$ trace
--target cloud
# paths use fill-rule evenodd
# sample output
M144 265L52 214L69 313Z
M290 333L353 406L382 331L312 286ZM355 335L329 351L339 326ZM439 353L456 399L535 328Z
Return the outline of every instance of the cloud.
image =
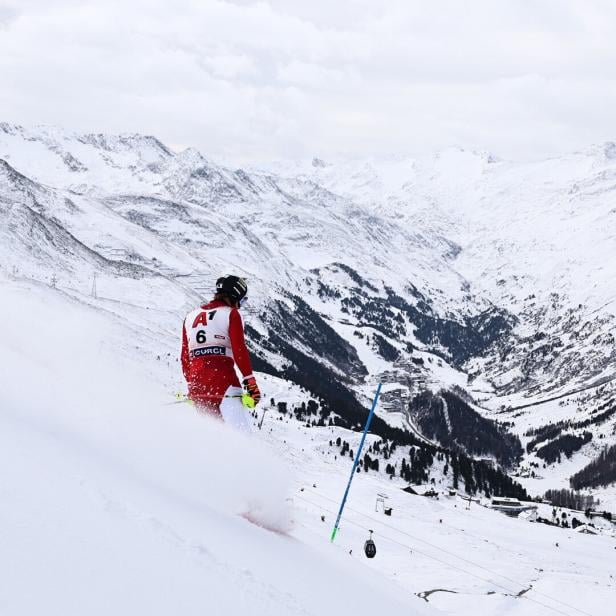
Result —
M0 84L0 119L24 123L54 123L78 130L147 132L178 146L195 146L210 155L241 162L318 155L327 157L426 151L454 144L494 151L502 156L525 157L556 153L613 138L616 131L615 105L616 49L612 28L616 25L616 5L600 0L584 2L545 0L528 5L511 0L495 3L488 0L423 2L412 0L365 1L273 0L266 2L207 0L135 0L96 2L25 0L0 9Z
M0 5L0 29L5 28L18 17L18 12L16 8L12 6L6 5Z

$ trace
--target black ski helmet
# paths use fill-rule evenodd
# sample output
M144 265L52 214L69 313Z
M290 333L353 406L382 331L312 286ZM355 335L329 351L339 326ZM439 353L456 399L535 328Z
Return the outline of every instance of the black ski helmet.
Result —
M219 278L216 282L216 292L225 295L233 302L238 303L247 295L247 284L244 279L233 275L227 275Z

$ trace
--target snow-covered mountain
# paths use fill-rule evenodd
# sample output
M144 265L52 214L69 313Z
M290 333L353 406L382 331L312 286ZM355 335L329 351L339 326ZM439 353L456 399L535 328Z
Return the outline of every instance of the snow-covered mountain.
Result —
M613 312L608 264L614 245L608 171L616 166L607 147L553 161L523 165L498 161L493 156L452 150L426 159L280 165L264 170L231 170L192 150L175 154L151 136L79 135L48 127L31 129L1 124L0 131L0 461L0 614L97 614L308 614L398 612L413 614L611 614L614 524L569 508L537 503L542 525L490 511L488 495L533 496L569 485L569 478L615 439L611 376ZM199 415L172 395L182 387L178 364L179 330L184 314L210 292L216 277L233 271L248 276L251 298L244 315L263 394L264 427L250 441ZM378 380L385 383L383 396L334 546L327 541L360 437L356 431ZM594 488L606 509L613 508L615 490ZM362 546L373 530L377 557L366 560ZM403 491L410 484L433 499ZM268 531L237 515L247 512ZM570 181L581 188L569 196Z
M410 430L420 439L513 466L522 451L522 475L536 475L523 480L537 492L565 483L606 445L615 441L616 413L613 378L616 287L610 265L616 250L616 146L610 144L557 159L524 164L501 161L492 155L453 149L423 158L271 165L269 169L230 170L192 149L176 154L155 138L138 135L80 135L49 127L26 128L0 123L0 267L15 280L29 279L54 287L72 299L89 302L116 319L131 320L137 340L155 337L162 357L176 358L176 335L184 312L210 294L213 281L223 272L237 272L249 278L251 306L246 321L258 369L301 385L349 427L360 423L376 380L387 384L376 432L391 436L388 426ZM471 417L512 445L502 452L497 437L474 443L455 426L468 424ZM438 395L429 405L418 395L427 389ZM454 407L437 393L442 389L457 397ZM554 459L540 449L547 444L563 455Z

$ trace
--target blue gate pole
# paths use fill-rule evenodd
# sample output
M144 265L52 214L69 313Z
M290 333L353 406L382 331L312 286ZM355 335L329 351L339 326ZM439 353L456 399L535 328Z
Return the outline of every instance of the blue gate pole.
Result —
M361 453L374 413L380 395L382 384L379 382L370 412L366 422L362 437L352 469L349 479L341 504L335 524L331 535L330 542L333 542L338 531L339 525L349 492L351 484L358 466Z

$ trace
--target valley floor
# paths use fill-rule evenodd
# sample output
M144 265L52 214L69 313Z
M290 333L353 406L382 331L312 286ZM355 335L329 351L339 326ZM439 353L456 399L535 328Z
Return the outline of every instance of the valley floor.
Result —
M295 467L294 536L308 543L317 544L324 553L339 552L393 581L402 589L424 599L430 607L448 614L587 614L598 615L611 613L610 599L616 592L616 537L593 536L509 517L473 502L471 506L459 496L449 497L441 493L438 500L402 492L404 483L361 472L355 478L339 534L333 547L327 542L351 468L351 459L334 459L328 444L338 428L298 428L296 422L282 422L273 414L264 425L272 446L286 448L285 458ZM372 561L363 556L363 546L371 529L379 552ZM391 517L384 515L382 505L375 511L377 494L386 494L387 506L393 509Z

